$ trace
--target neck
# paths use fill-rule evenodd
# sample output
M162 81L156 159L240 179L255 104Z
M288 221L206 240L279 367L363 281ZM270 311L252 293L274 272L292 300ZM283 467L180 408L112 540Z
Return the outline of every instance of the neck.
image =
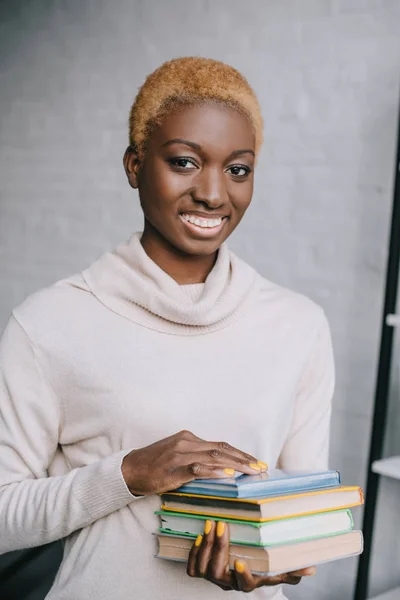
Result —
M201 283L205 282L207 277L214 266L217 256L217 251L211 255L203 256L186 254L173 246L164 238L146 221L143 234L141 238L141 243L146 253L157 265L180 285Z

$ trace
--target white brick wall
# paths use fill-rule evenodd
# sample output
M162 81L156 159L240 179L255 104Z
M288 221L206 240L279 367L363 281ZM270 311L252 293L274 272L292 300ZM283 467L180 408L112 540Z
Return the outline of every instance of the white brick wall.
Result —
M120 162L127 138L127 115L130 104L145 75L165 60L178 55L198 54L226 60L244 72L259 94L265 119L266 142L258 167L254 202L242 226L232 240L232 247L268 277L310 295L324 306L332 326L337 362L337 389L333 419L332 466L341 470L347 483L364 483L378 343L393 175L399 87L400 0L258 0L178 1L87 0L83 2L3 0L0 9L0 326L4 325L10 310L30 292L83 267L104 250L142 226L138 200L126 183ZM319 576L290 591L290 598L313 600L350 600L356 563L355 559L319 568ZM378 534L373 573L373 589L380 590L399 582L400 542L389 544ZM400 501L400 485L384 482L379 528L392 533ZM400 426L398 394L392 405L394 420ZM399 437L392 425L391 447ZM400 539L399 524L393 539Z

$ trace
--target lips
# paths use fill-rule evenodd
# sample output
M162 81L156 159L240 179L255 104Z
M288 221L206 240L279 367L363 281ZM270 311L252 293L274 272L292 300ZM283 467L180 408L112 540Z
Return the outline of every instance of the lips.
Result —
M202 217L188 213L179 214L181 220L190 232L193 233L198 237L204 237L208 238L217 235L222 229L226 223L227 219L221 216L212 218L208 218Z
M192 214L187 213L183 213L182 216L184 220L199 227L206 228L213 228L219 226L222 222L222 216L211 218L207 218L200 216Z

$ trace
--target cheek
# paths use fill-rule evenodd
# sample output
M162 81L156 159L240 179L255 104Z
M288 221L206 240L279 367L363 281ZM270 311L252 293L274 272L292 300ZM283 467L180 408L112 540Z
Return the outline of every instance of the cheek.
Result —
M251 203L253 191L253 182L249 181L236 186L230 193L232 205L239 214L243 214L247 209Z
M153 171L148 179L151 183L147 187L151 188L153 199L160 203L167 201L172 202L180 198L180 197L191 185L192 178L187 175L183 176L174 172L164 165Z

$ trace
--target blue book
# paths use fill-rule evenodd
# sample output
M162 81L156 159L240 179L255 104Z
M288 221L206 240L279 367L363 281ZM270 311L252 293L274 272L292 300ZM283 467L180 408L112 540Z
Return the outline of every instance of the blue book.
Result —
M276 469L259 475L241 475L234 477L215 479L198 479L184 485L173 491L181 493L186 493L194 495L212 496L232 498L250 498L276 496L294 493L317 490L339 486L341 482L339 471L291 471Z

